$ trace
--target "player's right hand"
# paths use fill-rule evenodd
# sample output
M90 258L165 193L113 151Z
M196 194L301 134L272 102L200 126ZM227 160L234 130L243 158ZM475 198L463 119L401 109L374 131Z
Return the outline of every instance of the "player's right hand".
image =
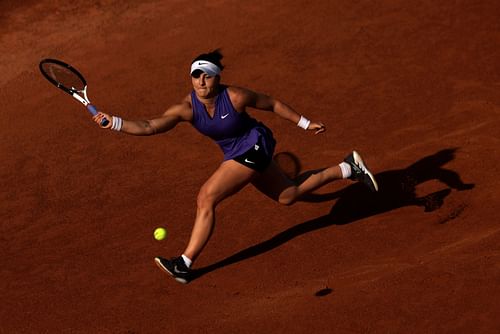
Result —
M93 116L93 119L101 128L106 129L111 128L112 124L112 116L102 112L98 112L97 115ZM107 125L106 126L102 126L101 123L102 122L104 118L108 120L109 121Z

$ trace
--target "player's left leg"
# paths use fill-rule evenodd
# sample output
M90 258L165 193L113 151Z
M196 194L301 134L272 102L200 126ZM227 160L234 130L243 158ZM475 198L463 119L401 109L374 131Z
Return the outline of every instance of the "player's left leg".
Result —
M267 169L252 181L252 183L258 190L282 204L286 205L290 205L297 201L302 196L307 194L337 179L341 179L342 175L341 168L337 165L312 172L310 174L303 182L299 183L289 179L281 170L275 162L272 162Z

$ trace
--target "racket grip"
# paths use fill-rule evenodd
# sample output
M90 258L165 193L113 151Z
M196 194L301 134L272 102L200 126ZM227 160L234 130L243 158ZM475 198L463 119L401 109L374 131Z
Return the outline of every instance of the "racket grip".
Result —
M97 115L97 110L95 106L91 104L89 104L87 105L87 109L93 116ZM109 124L109 120L105 118L101 121L100 125L103 126L107 126Z

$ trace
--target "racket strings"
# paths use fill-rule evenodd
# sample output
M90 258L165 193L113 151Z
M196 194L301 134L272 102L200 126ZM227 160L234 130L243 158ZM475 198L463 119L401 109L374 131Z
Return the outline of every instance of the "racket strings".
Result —
M85 87L85 83L75 73L69 69L60 65L52 63L46 63L42 65L42 70L50 77L59 84L69 89L72 89L78 91L83 91Z

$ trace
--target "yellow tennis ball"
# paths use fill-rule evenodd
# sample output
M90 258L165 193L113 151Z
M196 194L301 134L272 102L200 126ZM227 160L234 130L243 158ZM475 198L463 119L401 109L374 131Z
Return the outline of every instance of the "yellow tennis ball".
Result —
M156 228L154 232L154 238L159 241L164 239L166 237L167 233L166 229L161 227L157 228Z

